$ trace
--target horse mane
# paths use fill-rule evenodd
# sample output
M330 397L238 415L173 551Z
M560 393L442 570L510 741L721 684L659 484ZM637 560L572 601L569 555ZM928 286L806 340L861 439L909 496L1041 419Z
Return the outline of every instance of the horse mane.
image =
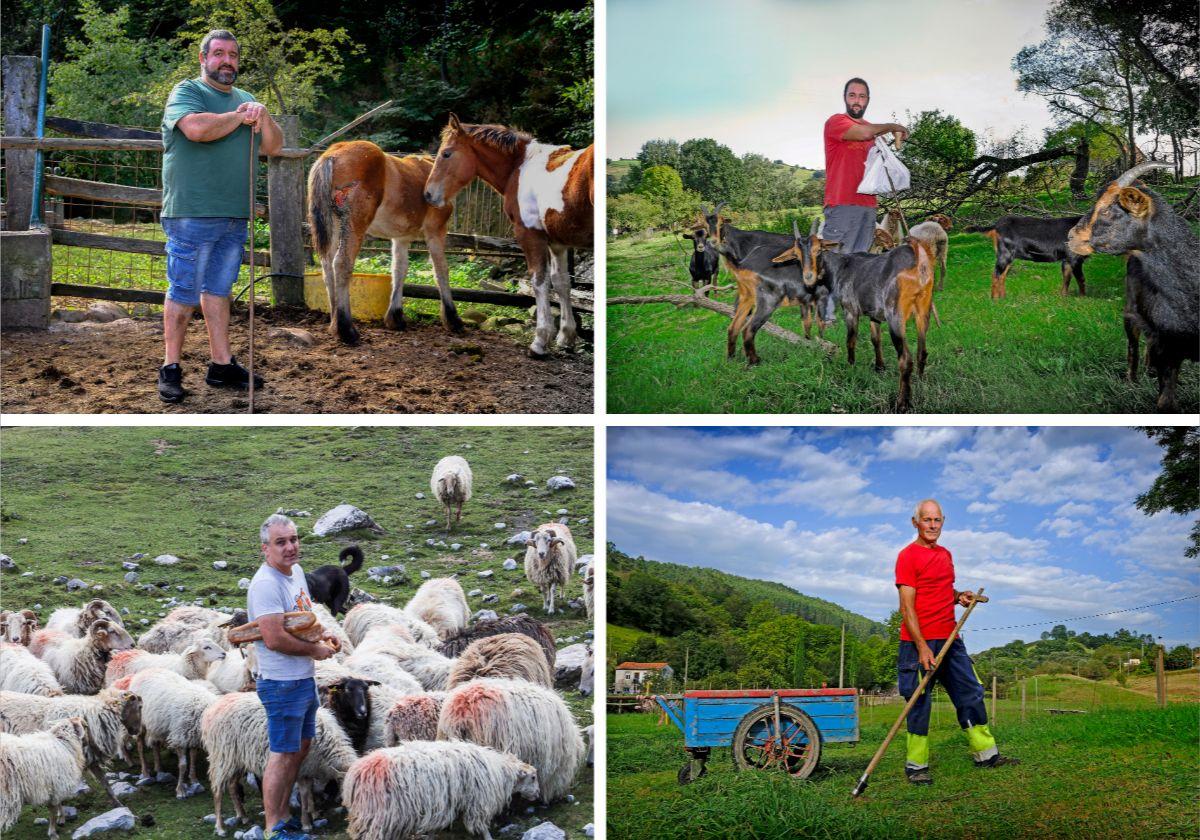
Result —
M530 134L498 124L462 124L462 131L473 140L505 153L511 153L522 143L528 143L534 139ZM455 129L448 124L442 131L442 143L448 140L455 134Z

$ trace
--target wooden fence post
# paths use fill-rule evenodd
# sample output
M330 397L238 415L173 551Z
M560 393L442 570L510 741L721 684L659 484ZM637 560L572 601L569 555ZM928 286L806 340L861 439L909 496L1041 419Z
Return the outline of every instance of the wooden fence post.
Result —
M0 75L3 87L3 116L5 134L13 136L33 136L36 131L39 72L39 59L33 56L8 55L0 58ZM32 206L33 180L36 152L32 150L18 150L6 149L5 154L5 174L7 191L5 229L12 231L28 230Z
M997 677L993 672L992 685L992 699L991 718L990 723L994 724L996 717L997 686Z
M1157 703L1160 708L1166 708L1166 686L1164 660L1163 646L1161 644L1157 646L1156 659L1156 685Z
M275 305L304 305L304 283L305 255L302 230L302 221L306 212L305 193L305 159L270 157L268 164L268 196L270 229L271 273L294 275L298 277L271 277L271 284ZM281 115L275 118L282 131L285 147L296 147L299 142L299 117L295 115Z
M1026 721L1026 680L1022 680L1021 687L1021 718L1023 725Z

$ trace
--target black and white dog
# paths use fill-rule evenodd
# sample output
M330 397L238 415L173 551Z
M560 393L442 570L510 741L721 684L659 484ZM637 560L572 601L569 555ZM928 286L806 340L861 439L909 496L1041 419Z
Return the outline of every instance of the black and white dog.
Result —
M339 559L345 561L347 557L351 558L349 563L343 566L325 565L305 574L311 600L321 603L335 616L345 612L344 605L350 594L351 589L349 576L361 568L364 558L362 550L357 546L349 546L340 552Z

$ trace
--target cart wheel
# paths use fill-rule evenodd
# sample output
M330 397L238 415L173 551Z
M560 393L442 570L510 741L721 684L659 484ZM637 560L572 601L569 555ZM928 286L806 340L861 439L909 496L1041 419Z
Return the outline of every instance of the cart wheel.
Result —
M781 738L775 730L775 710L773 704L765 704L746 715L740 722L733 736L732 755L736 769L780 769L797 779L806 779L813 771L819 762L821 747L819 732L814 722L805 712L793 706L782 704L780 710Z
M690 760L683 765L678 773L677 778L679 785L685 785L707 775L707 749L704 758L698 758ZM699 770L695 771L693 768L696 763L699 763Z
M687 761L680 769L677 776L678 785L686 785L692 781L691 769L691 761Z

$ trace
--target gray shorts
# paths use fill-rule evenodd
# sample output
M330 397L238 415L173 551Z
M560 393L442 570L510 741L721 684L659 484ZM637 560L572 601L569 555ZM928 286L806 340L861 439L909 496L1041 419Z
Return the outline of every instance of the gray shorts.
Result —
M876 208L856 205L841 205L824 208L825 223L822 232L822 238L831 241L838 241L843 243L839 253L854 253L867 252L873 243L876 224Z

